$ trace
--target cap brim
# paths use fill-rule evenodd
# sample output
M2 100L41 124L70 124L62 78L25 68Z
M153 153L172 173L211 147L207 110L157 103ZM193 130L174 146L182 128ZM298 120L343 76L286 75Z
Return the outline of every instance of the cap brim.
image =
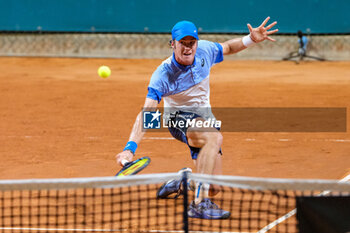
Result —
M190 36L196 39L197 40L198 40L198 36L194 34L188 34L190 33L186 34L180 35L175 38L175 40L179 41L180 40L187 36Z

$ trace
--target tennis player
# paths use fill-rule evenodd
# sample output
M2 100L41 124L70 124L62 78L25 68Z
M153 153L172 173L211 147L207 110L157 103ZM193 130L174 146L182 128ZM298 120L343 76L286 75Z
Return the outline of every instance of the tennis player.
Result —
M168 116L171 122L176 122L189 120L204 121L211 116L209 93L209 74L212 66L223 61L224 55L236 53L265 40L276 41L269 36L279 30L269 30L278 23L276 22L266 25L271 17L267 17L258 28L254 28L247 23L250 34L243 37L234 39L221 43L199 40L197 27L190 21L182 21L176 23L172 30L172 41L173 55L162 62L153 74L148 87L148 93L144 105L144 109L155 109L162 99L164 99L164 109L172 109ZM168 128L173 137L188 145L198 173L209 174L222 174L221 161L221 148L223 137L218 128L210 127L204 130L197 125L188 127L183 124L173 124ZM218 192L207 184L197 183L195 187L195 200L190 204L188 213L189 217L205 219L224 219L230 217L230 212L221 209L209 199L209 194L214 195ZM123 159L131 161L138 145L144 135L142 114L142 110L138 115L131 132L129 139L123 151L116 156L117 161L120 165ZM179 193L181 188L180 181L172 180L164 184L157 192L158 198L164 198L174 193ZM201 114L201 109L209 109L209 115Z
M302 31L299 30L297 33L298 37L299 37L298 41L299 45L299 49L298 52L300 56L302 56L306 55L306 53L308 41L307 37L303 35Z

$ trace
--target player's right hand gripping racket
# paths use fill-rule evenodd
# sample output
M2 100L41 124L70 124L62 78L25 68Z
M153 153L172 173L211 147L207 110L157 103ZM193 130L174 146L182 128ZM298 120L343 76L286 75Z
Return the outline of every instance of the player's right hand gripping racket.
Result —
M123 161L122 160L123 168L114 176L120 177L132 175L136 174L148 166L151 160L149 157L143 157L131 162L127 162L127 161L123 163Z

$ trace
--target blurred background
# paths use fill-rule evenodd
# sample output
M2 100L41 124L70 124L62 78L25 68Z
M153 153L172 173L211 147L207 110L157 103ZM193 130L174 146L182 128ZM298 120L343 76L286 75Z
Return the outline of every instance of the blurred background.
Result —
M348 0L268 0L264 1L254 0L241 1L231 0L208 1L198 0L187 1L183 0L132 0L128 1L116 0L11 0L0 0L0 56L45 56L68 57L100 57L123 58L166 58L170 53L168 45L171 29L176 22L182 20L189 20L195 23L201 34L200 38L220 42L232 38L234 34L242 35L249 33L246 24L250 23L255 28L268 16L272 17L269 22L278 21L279 34L275 36L277 43L267 43L228 57L225 59L267 59L278 60L287 54L299 48L296 32L300 30L309 38L308 53L313 55L331 60L350 60L350 4Z

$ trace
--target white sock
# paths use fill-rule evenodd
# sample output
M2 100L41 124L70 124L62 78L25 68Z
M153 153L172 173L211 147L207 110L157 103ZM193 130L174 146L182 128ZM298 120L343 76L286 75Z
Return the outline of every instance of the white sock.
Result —
M195 204L199 204L204 198L208 198L209 196L209 189L210 185L208 184L200 183L196 183L195 196L195 201L194 199Z

